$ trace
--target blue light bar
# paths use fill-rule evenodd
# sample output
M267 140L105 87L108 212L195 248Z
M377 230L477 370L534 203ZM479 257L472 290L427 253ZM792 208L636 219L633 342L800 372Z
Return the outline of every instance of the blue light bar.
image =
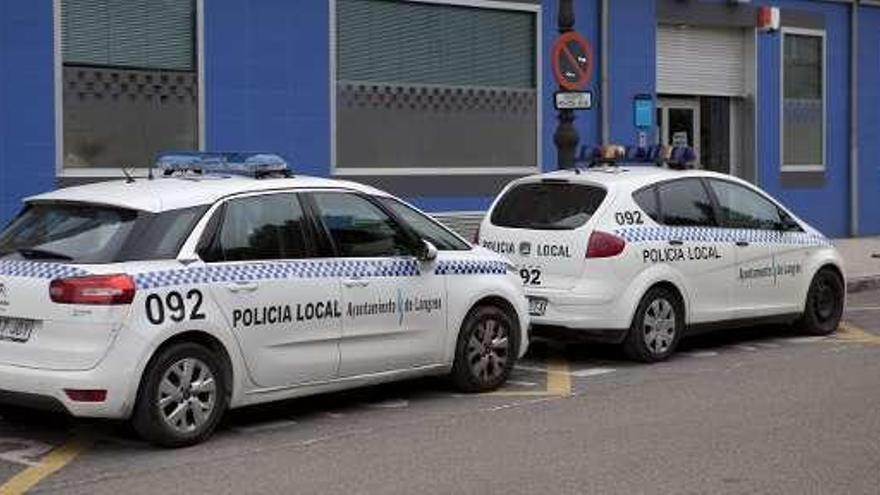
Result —
M277 154L257 152L203 152L182 151L178 152L168 152L159 154L156 159L156 165L166 176L178 173L185 173L189 172L203 174L213 173L220 174L241 175L258 178L270 175L280 175L289 176L291 171L286 160Z
M603 164L607 165L620 163L665 165L677 169L692 168L697 160L696 151L691 147L672 147L657 145L644 147L630 146L626 147L623 153L619 153L622 147L613 145L611 146L582 147L575 162L589 166Z

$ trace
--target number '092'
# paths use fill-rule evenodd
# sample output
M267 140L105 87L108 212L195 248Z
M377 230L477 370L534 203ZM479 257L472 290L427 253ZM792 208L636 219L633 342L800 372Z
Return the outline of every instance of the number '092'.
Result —
M149 322L154 325L158 325L162 324L166 321L166 317L174 322L181 322L187 319L192 320L202 320L207 317L201 310L203 299L203 295L201 291L197 289L191 289L184 295L176 291L172 291L166 294L164 299L158 294L152 294L148 295L145 301L145 305L146 315Z

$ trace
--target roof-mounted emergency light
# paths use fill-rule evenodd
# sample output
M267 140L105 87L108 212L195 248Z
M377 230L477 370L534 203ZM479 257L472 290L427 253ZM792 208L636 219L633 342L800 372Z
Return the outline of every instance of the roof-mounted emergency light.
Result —
M679 170L694 168L697 158L695 150L691 147L673 147L658 145L644 147L632 146L626 147L618 145L607 145L592 147L582 146L577 162L589 168L600 166L615 166L622 163L639 164L653 164Z
M290 177L292 173L286 160L278 154L257 152L186 152L170 152L162 153L157 156L155 164L162 172L163 176L170 176L176 174L216 174L239 175L257 178L272 176Z

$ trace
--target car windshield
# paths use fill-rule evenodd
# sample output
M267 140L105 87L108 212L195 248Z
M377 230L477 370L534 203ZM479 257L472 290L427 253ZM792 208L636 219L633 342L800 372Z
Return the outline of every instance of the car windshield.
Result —
M175 210L154 214L116 207L81 203L34 203L27 206L0 234L0 258L8 258L50 260L78 263L109 263L113 262L170 258L174 257L197 219L204 211L204 207ZM152 239L150 243L137 242L145 238Z
M500 199L491 216L491 223L499 227L521 228L543 230L572 230L585 224L593 215L606 196L606 190L596 186L563 182L541 182L522 184L514 187Z

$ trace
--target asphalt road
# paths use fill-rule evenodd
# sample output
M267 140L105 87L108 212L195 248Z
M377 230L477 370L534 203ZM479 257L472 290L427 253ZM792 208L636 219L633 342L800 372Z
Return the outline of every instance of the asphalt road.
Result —
M747 494L757 493L880 494L880 291L852 295L842 331L829 338L806 338L787 328L751 328L689 339L676 358L650 367L626 362L614 348L595 346L535 346L502 393L476 396L454 394L442 380L422 380L232 412L214 439L203 445L183 450L158 450L137 441L123 425L70 421L52 415L0 420L0 484L0 494L39 481L32 490L39 493L125 494L152 493L502 493Z

